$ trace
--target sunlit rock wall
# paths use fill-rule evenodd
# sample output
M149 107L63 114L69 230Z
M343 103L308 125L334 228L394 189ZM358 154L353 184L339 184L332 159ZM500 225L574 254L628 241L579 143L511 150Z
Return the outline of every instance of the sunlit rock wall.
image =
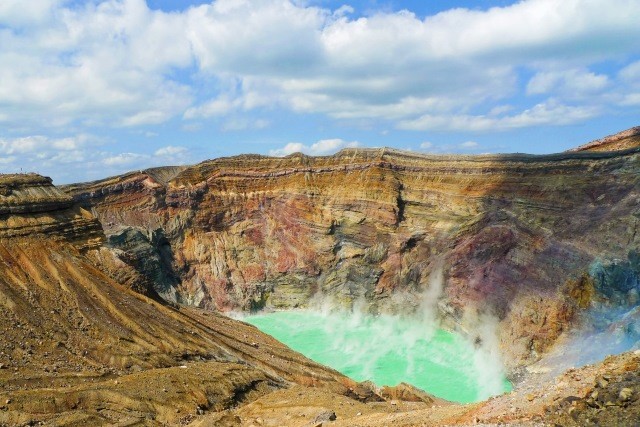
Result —
M138 263L143 274L155 278L157 290L175 301L223 310L304 307L315 294L347 306L362 300L370 311L408 311L421 308L424 291L429 287L429 273L442 264L446 284L437 305L440 319L448 326L470 329L480 313L496 317L501 339L516 361L543 352L590 301L574 286L596 260L626 259L629 250L640 248L640 150L633 148L615 153L567 153L555 155L429 156L384 149L349 149L332 156L312 158L297 153L285 158L250 156L217 159L182 169L156 169L64 188L76 201L99 217L112 246L135 258L136 252L153 261ZM117 243L125 228L138 231L147 240L145 251ZM153 236L162 235L161 245Z

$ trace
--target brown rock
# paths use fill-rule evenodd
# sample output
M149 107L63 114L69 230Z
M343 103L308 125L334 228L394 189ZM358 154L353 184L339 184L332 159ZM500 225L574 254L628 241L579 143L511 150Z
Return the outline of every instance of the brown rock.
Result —
M598 295L588 269L596 256L624 259L636 243L628 241L638 223L633 213L639 197L638 150L613 153L565 153L547 156L429 156L386 149L349 149L332 156L314 158L298 154L283 158L244 156L207 161L193 167L153 169L64 188L74 199L98 215L109 237L139 234L147 237L120 245L120 259L143 276L159 295L172 300L221 310L302 307L319 291L345 307L364 297L373 312L401 310L391 295L401 293L408 299L402 307L420 304L418 294L429 287L429 275L441 266L446 274L445 292L438 307L443 318L459 325L465 311L486 310L497 314L501 344L510 350L506 361L516 364L544 353L572 322L577 310L587 307ZM108 267L130 284L135 275ZM172 280L158 282L159 272Z
M624 402L629 400L633 394L633 390L632 388L624 387L626 388L622 388L619 393L619 399Z
M410 384L403 382L393 387L387 386L383 386L379 394L387 400L393 402L397 400L412 402L423 402L429 404L433 403L437 400L442 401Z

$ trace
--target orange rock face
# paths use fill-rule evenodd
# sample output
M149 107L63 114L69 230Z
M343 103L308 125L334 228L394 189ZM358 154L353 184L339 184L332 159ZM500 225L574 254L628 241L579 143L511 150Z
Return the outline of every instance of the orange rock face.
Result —
M516 362L545 349L567 326L585 302L575 300L565 286L586 274L595 260L625 259L629 251L640 248L640 149L634 148L621 152L589 152L552 155L429 156L384 149L350 149L328 157L311 158L297 153L285 158L246 156L219 159L182 169L157 169L64 188L75 200L99 218L109 239L124 229L137 229L142 236L140 245L154 250L158 259L155 266L142 268L141 275L160 269L176 281L154 282L158 293L179 302L223 310L296 307L305 305L317 293L345 306L363 298L371 312L416 309L429 285L429 275L441 264L446 282L437 306L439 317L450 326L470 327L478 314L489 314L498 318L500 335ZM130 258L136 258L136 250L127 252Z
M153 289L135 289L143 278L133 267L146 267L131 260L135 245L129 245L132 252L110 251L103 246L106 239L98 221L92 214L75 205L70 197L53 186L50 179L35 175L0 175L0 403L0 425L114 425L119 424L156 425L182 425L205 411L222 411L295 383L311 385L339 395L354 395L357 387L352 380L307 359L249 325L217 314L189 307L178 307L155 301L128 288L148 293ZM119 236L126 242L136 238L132 235Z

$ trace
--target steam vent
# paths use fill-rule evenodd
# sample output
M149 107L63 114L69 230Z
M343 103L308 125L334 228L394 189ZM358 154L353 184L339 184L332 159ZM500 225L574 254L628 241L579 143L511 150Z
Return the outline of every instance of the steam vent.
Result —
M49 178L34 174L0 175L0 425L296 426L543 425L638 425L640 409L640 127L552 155L425 155L391 149L347 148L332 156L312 157L297 153L279 158L254 155L221 158L190 166L153 168L86 183L54 186Z

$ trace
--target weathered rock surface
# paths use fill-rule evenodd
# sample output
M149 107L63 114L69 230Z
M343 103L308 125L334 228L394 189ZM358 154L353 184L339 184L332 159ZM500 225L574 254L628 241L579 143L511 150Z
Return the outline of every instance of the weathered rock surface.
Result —
M211 160L156 179L157 169L64 188L76 201L99 217L113 246L136 258L138 254L159 260L151 264L137 262L143 275L154 278L160 270L169 281L155 281L157 291L181 303L222 310L299 307L319 294L345 305L364 299L371 311L404 311L421 307L422 294L430 288L429 277L437 268L443 268L445 284L437 308L445 325L471 331L481 315L498 317L500 338L509 366L533 359L545 351L585 307L614 300L632 306L637 302L638 282L629 283L629 289L610 291L594 273L594 265L608 265L625 259L640 248L640 149L636 140L626 151L565 153L554 155L429 156L386 149L347 149L333 156L311 158L298 153L284 158L244 156ZM148 236L147 250L131 250L114 241L127 227ZM161 249L148 237L160 232L166 240Z
M541 156L433 157L386 150L351 150L320 159L296 155L283 159L249 156L211 161L189 168L162 168L65 188L77 202L99 215L105 234L94 216L50 184L50 179L32 175L0 175L0 425L310 425L321 414L335 414L334 425L545 425L633 425L639 415L638 351L608 358L599 364L565 372L558 377L531 371L512 393L471 405L452 405L405 385L376 392L370 385L356 383L299 355L251 326L199 308L164 303L158 295L180 302L223 309L305 305L317 292L346 305L362 300L373 311L435 306L443 322L471 330L479 315L497 315L504 352L516 366L545 351L581 312L595 313L608 332L637 337L639 264L637 232L640 148L614 153L582 153ZM424 299L444 275L444 291L426 305ZM606 319L617 308L625 316Z
M583 145L569 151L616 151L634 148L640 145L640 126L634 127L622 132L599 139Z
M98 247L103 243L104 236L100 223L93 215L75 205L71 197L52 185L52 179L33 174L19 174L15 175L0 175L0 237L5 239L23 236L31 236L39 234L51 240L59 240L76 243L79 249L88 249Z
M70 198L52 186L49 179L32 176L0 176L0 184L6 189L0 197L0 377L0 425L33 425L44 422L60 425L112 425L117 423L151 425L179 424L184 417L195 417L199 413L222 411L270 392L296 383L323 388L332 393L357 396L355 383L334 371L312 362L249 325L212 313L190 308L177 308L162 304L120 285L102 267L116 267L117 261L101 245L105 238L97 220L88 212L74 206Z

